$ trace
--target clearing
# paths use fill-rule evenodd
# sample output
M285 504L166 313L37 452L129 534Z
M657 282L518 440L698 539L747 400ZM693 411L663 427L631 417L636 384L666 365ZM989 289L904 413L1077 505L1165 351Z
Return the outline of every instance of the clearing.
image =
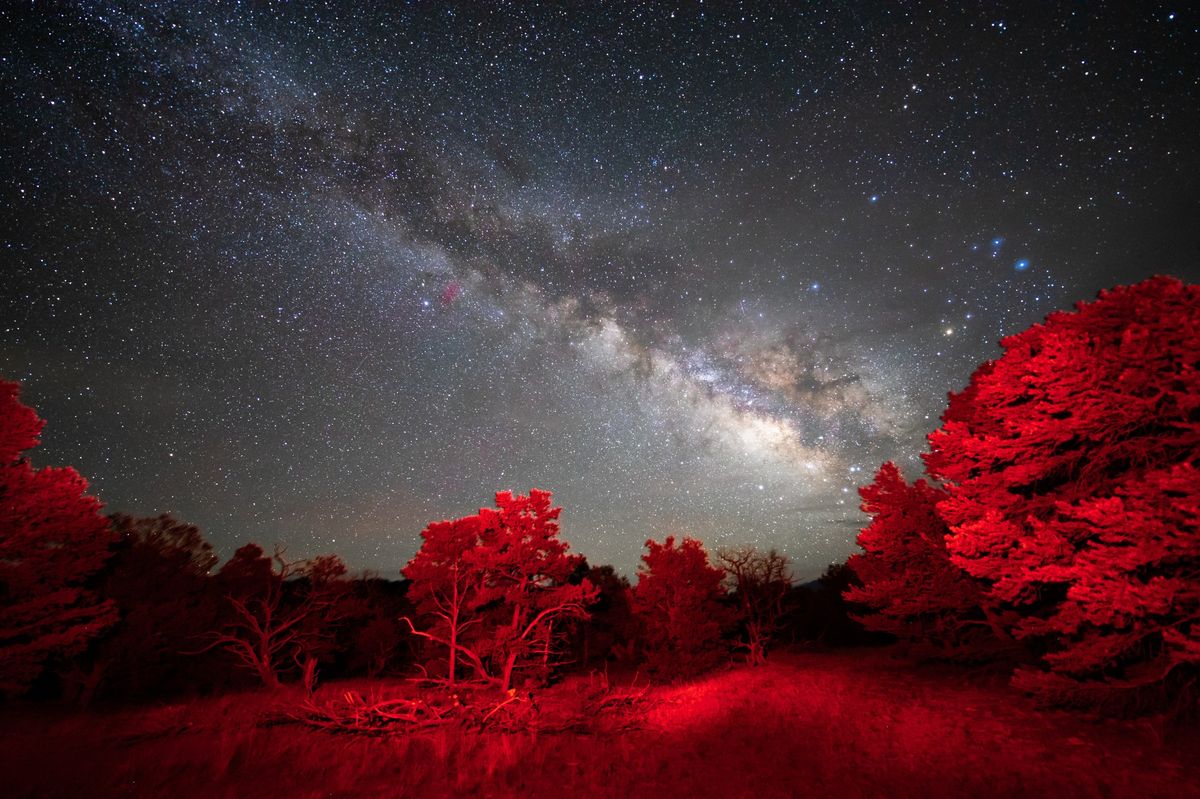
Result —
M917 797L957 796L1152 797L1200 795L1200 761L1196 730L1182 733L1152 722L1092 721L1071 713L1040 711L996 677L973 676L953 668L915 667L886 648L815 653L777 653L765 668L735 667L686 685L653 687L630 720L638 729L597 733L483 732L450 727L384 736L336 734L294 725L263 725L262 718L284 698L263 694L241 694L159 706L96 711L82 715L35 709L9 710L0 722L0 760L10 796L168 796L174 799L239 797L526 796ZM587 678L576 678L536 696L545 713L581 694ZM346 691L346 683L322 688L327 697Z

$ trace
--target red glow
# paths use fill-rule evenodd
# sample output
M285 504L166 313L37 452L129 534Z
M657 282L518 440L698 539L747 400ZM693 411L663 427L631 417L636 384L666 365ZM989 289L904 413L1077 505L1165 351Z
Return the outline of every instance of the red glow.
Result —
M452 280L443 291L440 299L443 307L448 307L453 304L460 294L462 289L461 284L458 280Z
M788 796L813 790L834 796L1181 795L1200 779L1193 748L1200 642L1200 288L1161 278L1112 292L1004 341L1005 355L978 368L930 438L926 479L910 483L888 462L860 492L870 523L857 536L862 552L812 585L790 586L787 558L750 547L719 550L715 564L698 539L648 540L636 584L569 551L550 492L496 493L494 509L428 525L401 581L349 573L335 554L297 561L246 543L222 567L198 528L171 518L103 517L83 478L71 468L34 469L23 454L37 445L43 422L17 399L17 385L0 381L0 686L11 711L0 722L0 766L13 795L447 795ZM1104 722L1050 704L1113 716Z

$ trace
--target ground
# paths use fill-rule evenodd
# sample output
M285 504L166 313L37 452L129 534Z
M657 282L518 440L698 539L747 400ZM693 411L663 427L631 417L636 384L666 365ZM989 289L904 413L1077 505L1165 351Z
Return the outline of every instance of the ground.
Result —
M330 733L288 724L262 724L281 697L249 693L152 707L72 714L25 708L6 711L0 726L0 760L10 796L168 796L172 799L242 797L531 796L914 797L1052 796L1056 799L1073 797L1196 796L1200 782L1197 734L1157 722L1094 721L1071 713L1041 711L998 679L947 668L917 667L887 649L776 654L765 668L735 667L682 686L652 686L632 720L638 730L606 723L604 733L496 733L446 728L380 737ZM534 696L546 719L554 715L555 706L596 688L598 676L572 681ZM349 687L333 683L322 690L331 698Z

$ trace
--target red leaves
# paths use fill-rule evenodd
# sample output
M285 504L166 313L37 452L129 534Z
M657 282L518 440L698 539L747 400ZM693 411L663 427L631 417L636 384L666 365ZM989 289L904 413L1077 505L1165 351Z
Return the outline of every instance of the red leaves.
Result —
M872 483L861 488L862 509L873 517L869 526L860 532L858 542L864 553L852 557L848 564L863 584L846 591L847 600L870 608L872 612L856 617L868 629L889 633L946 657L975 658L996 645L979 607L980 599L976 584L949 562L945 541L946 528L935 508L945 493L921 480L909 485L891 461L881 467Z
M642 556L643 566L639 571L639 580L633 591L633 608L643 627L642 642L651 668L680 675L695 673L710 665L719 655L719 640L723 630L733 622L733 614L720 603L726 596L724 570L710 565L707 553L699 540L686 538L676 547L675 538L668 536L661 545L651 539L646 542L647 552Z
M1003 342L1005 356L978 369L966 391L952 397L942 428L929 437L928 472L948 485L948 497L937 506L950 527L947 545L952 561L981 581L991 611L1012 614L1011 631L1022 638L1038 638L1053 671L1075 680L1103 679L1110 688L1148 685L1147 672L1164 681L1175 667L1200 667L1195 641L1200 640L1200 435L1200 288L1161 276L1130 287L1118 287ZM1064 689L1062 680L1045 681L1025 673L1021 683Z
M72 467L35 469L20 454L35 445L43 423L31 409L17 401L18 385L0 381L0 693L22 693L37 676L50 656L67 656L82 650L89 640L114 622L117 614L111 602L99 602L83 587L83 582L102 566L113 538L96 499L85 494L87 483Z
M0 380L0 464L7 465L19 459L22 452L33 448L39 444L38 437L45 423L33 409L20 403L18 399L19 383Z
M551 493L533 489L528 496L516 496L507 491L496 493L496 508L481 508L477 515L431 523L422 533L423 545L402 572L413 583L410 595L427 624L415 633L448 649L448 680L455 680L460 655L479 677L494 680L507 690L516 670L540 654L543 666L549 667L559 634L554 623L567 618L586 618L586 608L596 598L596 590L586 579L572 580L584 559L568 553L568 545L558 538L561 508L551 507Z

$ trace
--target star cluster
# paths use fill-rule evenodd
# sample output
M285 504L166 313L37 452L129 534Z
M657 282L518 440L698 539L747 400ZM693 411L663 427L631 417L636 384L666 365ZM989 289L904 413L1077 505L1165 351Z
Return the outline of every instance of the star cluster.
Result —
M0 374L25 383L24 397L49 420L39 460L77 465L110 509L147 514L170 511L201 526L224 555L243 541L284 542L298 555L336 550L353 565L391 576L413 554L425 522L472 512L500 489L552 489L573 548L631 574L645 538L689 533L714 546L747 541L789 553L803 578L848 555L862 520L855 491L888 458L911 474L946 399L1007 336L1105 287L1164 272L1197 280L1197 19L1190 10L1152 3L1024 8L849 4L288 4L86 3L0 9L0 102L3 112Z

